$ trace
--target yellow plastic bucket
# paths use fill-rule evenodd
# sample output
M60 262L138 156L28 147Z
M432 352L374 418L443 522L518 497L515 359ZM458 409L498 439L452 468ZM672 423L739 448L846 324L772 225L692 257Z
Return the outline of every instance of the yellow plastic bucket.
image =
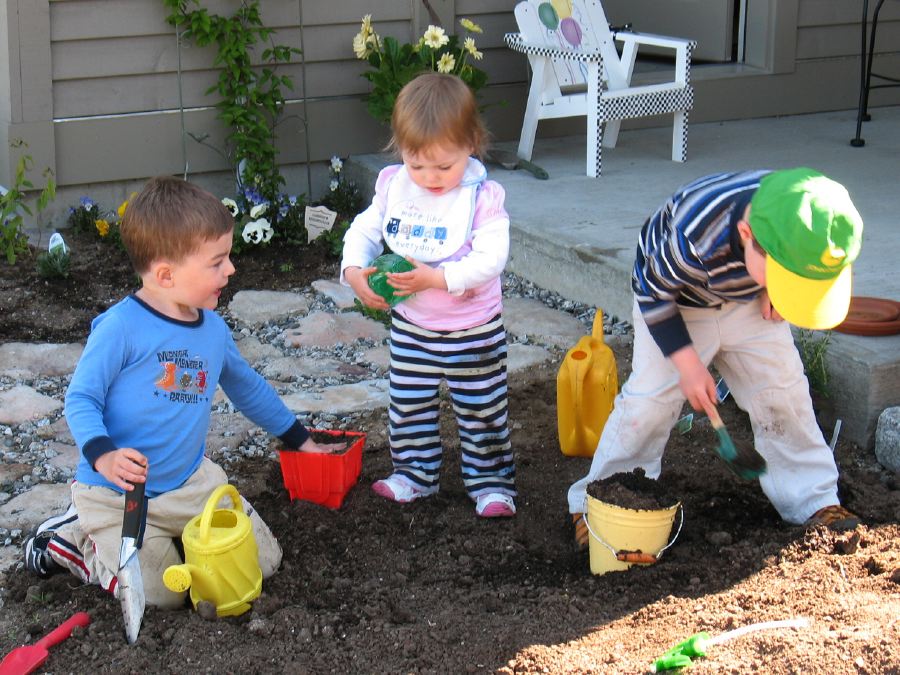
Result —
M183 531L182 538L185 554L185 563L168 567L163 576L164 583L171 591L182 592L190 588L190 598L195 609L201 600L215 604L218 616L233 616L241 614L250 608L250 602L260 595L262 584L262 574L258 561L258 551L249 517L244 513L241 497L234 486L227 484L216 489L208 499L203 512L190 520ZM226 494L231 498L233 509L215 508Z
M683 523L683 512L680 501L669 508L657 510L643 510L629 509L610 504L587 495L587 512L584 517L590 534L589 543L590 569L593 574L601 575L613 571L623 571L636 564L647 565L655 563L666 549L672 545L680 533ZM669 540L676 513L680 511L681 517L676 535Z

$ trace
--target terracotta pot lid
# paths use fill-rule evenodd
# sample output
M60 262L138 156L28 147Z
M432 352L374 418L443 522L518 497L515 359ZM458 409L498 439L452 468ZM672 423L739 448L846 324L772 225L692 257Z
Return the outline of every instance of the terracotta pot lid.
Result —
M851 298L850 307L846 319L833 330L844 333L865 336L883 336L900 334L900 302L881 298L860 296Z

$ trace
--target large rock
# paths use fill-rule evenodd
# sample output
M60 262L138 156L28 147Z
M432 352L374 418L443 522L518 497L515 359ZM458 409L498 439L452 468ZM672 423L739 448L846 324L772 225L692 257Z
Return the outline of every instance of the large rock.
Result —
M65 375L73 372L83 350L83 345L75 343L63 344L39 344L15 343L0 344L0 374L16 378L27 376L36 376L51 377Z
M0 393L0 423L4 424L17 425L26 421L40 419L46 417L57 410L63 407L63 403L40 393L28 386L20 385Z
M285 344L292 347L329 347L339 343L352 343L359 339L370 339L378 341L386 339L389 334L388 330L380 323L355 312L333 314L318 311L310 314L301 320L298 327L284 332Z
M875 442L875 454L881 466L900 474L900 406L886 408L879 416L876 429Z
M512 298L503 300L503 319L506 330L510 335L518 337L527 336L529 342L567 348L571 346L581 337L591 331L580 321L571 315L553 309L536 300L520 298Z
M389 401L389 387L386 379L364 381L356 384L342 385L327 388L320 392L302 392L283 396L282 400L292 412L299 413L309 412L314 413L326 412L336 414L367 411L378 408L386 408Z
M279 320L307 312L309 307L308 300L300 294L288 292L262 291L239 291L234 297L227 307L235 319L249 325L258 325Z
M249 363L254 364L260 361L272 358L276 358L282 356L282 351L271 344L263 343L255 337L250 336L237 341L236 345L240 353Z
M544 348L532 345L513 344L508 347L507 370L512 373L523 371L530 369L534 366L547 362L554 358L552 354Z
M326 280L317 280L312 283L312 287L317 291L330 298L340 310L354 307L356 296L354 292L350 287L341 285L338 281Z
M55 484L38 484L28 491L16 496L0 508L0 527L8 529L20 529L27 533L52 515L64 512L68 507L71 501L70 484L57 483Z

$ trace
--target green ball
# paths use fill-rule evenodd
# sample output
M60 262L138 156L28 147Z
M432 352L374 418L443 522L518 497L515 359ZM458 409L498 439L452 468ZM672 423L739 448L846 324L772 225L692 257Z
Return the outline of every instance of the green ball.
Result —
M369 287L392 307L412 296L394 296L394 289L388 282L386 274L411 271L415 266L400 255L391 253L380 256L371 262L370 266L376 267L377 271L372 273L368 278Z

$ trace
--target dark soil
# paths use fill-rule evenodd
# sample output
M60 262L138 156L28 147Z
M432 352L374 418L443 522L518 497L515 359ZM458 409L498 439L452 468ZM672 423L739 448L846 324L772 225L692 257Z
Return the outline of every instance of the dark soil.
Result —
M282 570L264 582L262 597L241 617L208 621L190 609L169 612L148 607L137 644L125 644L119 604L97 587L84 587L65 574L41 580L23 573L9 575L0 622L0 653L34 641L78 610L90 613L92 624L52 650L43 668L49 672L408 673L645 673L656 657L700 630L715 636L757 622L804 617L811 623L805 628L754 632L711 647L706 657L696 659L690 673L899 673L900 667L900 499L897 477L879 469L871 452L846 443L837 443L843 502L866 521L855 533L833 533L821 527L810 531L783 523L755 483L739 480L716 455L714 431L698 422L687 435L672 434L659 484L683 502L685 524L677 541L657 564L599 576L590 574L587 553L574 551L572 522L566 511L566 488L589 469L590 459L562 456L556 436L556 362L510 377L510 419L518 471L518 514L512 519L478 519L459 476L459 446L449 402L442 407L446 444L440 493L405 506L387 502L370 491L371 483L391 472L383 412L374 412L358 425L368 434L361 476L338 511L287 498L277 462L259 459L228 468L233 483L258 509L285 549ZM2 340L83 340L91 316L128 290L129 272L102 257L75 280L48 285L1 267ZM285 255L296 270L289 276L277 264L241 256L231 289L296 287L336 269L300 255ZM729 398L720 411L735 441L749 441L747 416ZM65 330L45 305L55 301L47 290L70 293L55 311L70 316ZM618 350L621 382L628 368L628 353Z

